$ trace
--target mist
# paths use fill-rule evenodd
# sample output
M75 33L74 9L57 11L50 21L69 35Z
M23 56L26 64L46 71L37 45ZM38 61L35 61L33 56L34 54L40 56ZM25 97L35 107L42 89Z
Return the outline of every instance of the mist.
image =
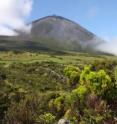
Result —
M96 50L98 50L98 51L106 53L115 55L116 57L117 55L117 39L115 38L116 39L105 40L101 43L96 46Z
M29 16L31 12L33 3L33 0L3 0L2 2L1 0L0 7L0 35L7 35L11 36L13 35L17 35L17 34L16 30L20 31L20 30L24 32L29 33L31 28L31 25L26 26L26 20Z

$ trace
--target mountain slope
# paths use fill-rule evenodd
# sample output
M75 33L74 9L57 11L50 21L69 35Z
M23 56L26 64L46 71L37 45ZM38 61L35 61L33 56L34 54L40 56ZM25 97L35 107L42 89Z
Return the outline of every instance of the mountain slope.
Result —
M15 37L0 37L0 48L4 49L8 47L10 49L31 49L35 49L39 50L40 48L45 49L60 50L64 50L83 51L88 51L93 49L95 45L96 45L102 41L95 35L84 28L82 27L78 24L70 20L60 16L48 16L35 21L31 22L32 26L31 32L29 35L20 32L19 36ZM99 39L98 41L95 41L94 38Z
M31 34L35 36L47 37L51 37L56 39L57 41L58 39L64 41L62 40L71 41L75 41L75 40L84 42L88 40L91 40L94 36L94 34L93 34L79 25L74 22L71 21L62 17L58 16L50 16L43 18L39 20L35 21L32 23L32 27Z

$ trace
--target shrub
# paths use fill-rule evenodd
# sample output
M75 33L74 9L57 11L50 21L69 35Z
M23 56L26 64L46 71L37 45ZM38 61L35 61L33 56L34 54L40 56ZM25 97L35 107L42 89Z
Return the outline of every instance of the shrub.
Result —
M108 76L104 70L100 70L97 72L92 71L91 72L90 67L85 67L81 74L80 78L80 82L82 85L86 85L91 91L93 90L96 94L100 95L104 95L107 90L109 90L112 86L112 82L110 76L109 78L109 74Z
M64 70L65 75L67 76L69 80L68 81L68 82L71 88L72 86L72 88L77 87L75 86L79 83L80 73L81 72L79 68L74 66L67 66Z
M38 123L41 124L54 124L55 122L55 116L50 113L46 113L44 114L39 116Z

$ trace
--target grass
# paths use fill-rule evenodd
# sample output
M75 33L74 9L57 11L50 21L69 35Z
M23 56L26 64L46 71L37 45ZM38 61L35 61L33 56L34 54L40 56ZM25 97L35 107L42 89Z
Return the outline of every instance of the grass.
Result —
M0 63L11 64L14 62L19 63L26 63L41 62L45 62L49 61L56 62L62 64L87 64L97 60L115 60L116 62L117 58L117 57L113 56L101 55L95 55L91 54L93 55L86 53L82 53L68 52L65 54L63 54L59 55L55 53L39 52L25 52L21 53L7 52L0 52Z
M40 112L44 113L49 111L50 113L50 108L48 108L48 102L52 100L59 96L70 95L70 91L71 91L73 87L70 87L68 81L67 77L65 75L63 69L64 71L65 66L70 64L77 65L81 70L85 65L86 64L91 64L95 61L102 61L106 62L112 60L113 60L117 61L117 56L97 55L85 53L81 53L69 52L63 53L41 52L12 52L8 51L10 52L0 52L0 78L3 78L3 83L0 83L1 85L1 90L4 97L7 93L8 94L9 102L5 102L9 105L16 97L22 96L21 99L28 96L37 96L40 100L41 98L41 105L37 106L40 107ZM113 77L114 73L114 68L112 64L108 64L108 62L106 65L95 63L94 66L98 70L99 68L107 70L107 73L112 74L109 76ZM4 107L1 102L2 100L0 102L0 106ZM2 111L1 115L3 115L4 111Z

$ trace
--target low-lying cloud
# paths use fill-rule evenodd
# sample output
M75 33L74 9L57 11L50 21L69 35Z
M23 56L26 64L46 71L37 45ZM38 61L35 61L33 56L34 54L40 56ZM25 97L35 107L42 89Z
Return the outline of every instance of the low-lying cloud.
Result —
M115 55L117 56L117 39L116 38L112 38L114 39L110 39L109 41L106 41L98 45L96 49L102 52L103 52Z
M31 28L31 25L27 26L25 21L26 19L30 14L32 9L33 0L2 0L0 3L0 35L15 35L17 34L15 30L21 30L25 32L29 33Z

